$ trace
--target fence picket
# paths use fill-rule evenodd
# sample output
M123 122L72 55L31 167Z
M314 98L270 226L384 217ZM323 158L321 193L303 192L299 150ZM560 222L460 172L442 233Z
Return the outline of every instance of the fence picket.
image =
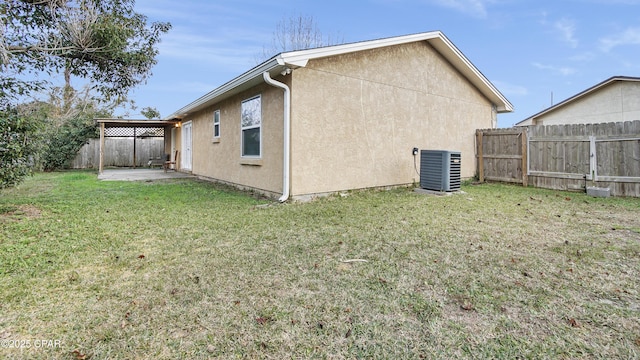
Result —
M483 175L483 180L520 183L532 186L563 190L581 190L588 186L608 187L613 196L631 196L640 197L640 120L630 122L612 123L533 126L505 129L482 129L476 131L478 144L478 172ZM594 180L591 175L597 175Z
M133 167L133 138L106 138L104 152L104 167ZM150 137L152 138L140 138L136 139L136 167L146 167L151 158L155 166L163 163L164 157L164 138ZM88 143L83 146L70 166L77 169L82 168L98 168L100 139L90 139Z

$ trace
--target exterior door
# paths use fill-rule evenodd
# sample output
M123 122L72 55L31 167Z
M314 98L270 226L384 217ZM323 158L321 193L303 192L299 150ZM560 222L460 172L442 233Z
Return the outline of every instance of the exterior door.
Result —
M190 121L183 124L182 129L182 147L181 168L184 170L192 171L192 122Z

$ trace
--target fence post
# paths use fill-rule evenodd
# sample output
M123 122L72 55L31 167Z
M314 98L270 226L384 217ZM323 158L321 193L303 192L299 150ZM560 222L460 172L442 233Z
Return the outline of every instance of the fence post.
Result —
M589 136L590 148L590 170L591 180L595 183L597 180L597 167L596 146L596 140L595 136Z
M522 179L523 187L528 187L528 129L524 128L523 132L521 134L521 138L522 160Z
M484 171L483 150L483 131L479 129L476 131L478 158L478 172L479 182L484 182Z

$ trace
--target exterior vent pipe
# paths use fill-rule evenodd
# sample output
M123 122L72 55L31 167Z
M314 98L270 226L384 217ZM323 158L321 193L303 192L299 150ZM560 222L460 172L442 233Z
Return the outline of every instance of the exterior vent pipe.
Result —
M283 116L284 120L283 131L284 135L283 144L284 142L283 171L283 187L282 196L278 199L281 203L287 201L290 195L290 91L289 87L285 84L272 79L268 71L264 71L263 76L266 83L272 86L282 88L284 91L284 112Z

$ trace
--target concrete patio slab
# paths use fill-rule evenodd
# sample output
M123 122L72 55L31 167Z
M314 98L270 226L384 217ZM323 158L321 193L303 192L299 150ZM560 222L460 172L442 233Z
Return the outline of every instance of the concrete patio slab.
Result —
M99 180L112 181L139 181L156 180L180 178L196 178L193 175L171 170L166 172L162 169L154 169L142 168L140 169L105 169L102 174L97 175Z

